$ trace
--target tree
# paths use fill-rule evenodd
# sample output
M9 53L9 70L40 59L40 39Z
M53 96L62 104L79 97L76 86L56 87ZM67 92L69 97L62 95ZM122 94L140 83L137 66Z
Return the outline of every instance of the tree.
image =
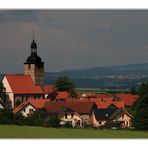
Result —
M5 88L1 80L0 82L0 97L2 102L5 103L6 103L5 94L6 89Z
M138 95L142 96L147 94L148 92L148 82L143 82L139 88L138 91Z
M132 95L136 95L137 92L135 87L132 87L130 91L130 92Z
M17 125L25 125L25 118L21 113L17 113L13 115L13 123Z
M11 109L6 108L4 109L0 109L0 124L13 124L13 113Z
M57 91L66 91L70 93L72 97L76 97L77 96L75 90L75 86L72 81L71 81L69 77L65 76L61 76L57 79L56 84Z
M133 111L134 115L134 126L138 129L144 129L148 130L148 82L143 83L141 86L140 86L138 90L138 94L140 95L140 99L134 103L133 109L134 113Z
M40 109L35 111L32 113L32 114L26 117L25 122L27 125L42 126L46 126L48 118L48 112L44 109Z
M57 115L50 115L48 121L47 126L50 127L55 127L55 128L59 127L60 121L61 120L59 120Z

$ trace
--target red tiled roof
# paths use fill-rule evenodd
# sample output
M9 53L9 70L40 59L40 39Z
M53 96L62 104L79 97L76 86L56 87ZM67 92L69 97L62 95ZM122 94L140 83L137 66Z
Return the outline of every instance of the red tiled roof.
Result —
M125 105L128 106L134 105L132 104L139 99L139 96L138 95L124 94L116 94L116 96L118 96L123 102L124 100Z
M115 101L111 103L113 104L118 108L124 108L125 106L125 105L124 101L119 101L115 102Z
M40 86L35 86L32 79L31 80L31 76L27 75L17 75L11 74L9 75L5 75L7 79L9 84L10 84L11 90L12 88L13 93L18 94L39 94L43 93L43 92Z
M111 94L96 94L96 97L103 97L104 98L109 97L113 97L115 95Z
M97 101L95 101L95 102L97 106L97 108L102 109L108 108L112 103L110 102Z
M99 100L96 98L91 99L93 98L89 99L85 99L79 100L81 99L77 100L79 99L71 99L70 101L70 99L66 101L73 102L91 102L96 104L97 105L97 109L98 108L104 109L107 108L112 104L118 108L124 108L124 101L105 101Z
M67 107L71 109L76 112L81 114L82 113L90 113L94 104L93 102L46 102L44 106L45 109L50 113L60 113L60 111L64 108L62 107Z
M53 92L55 88L55 86L51 85L46 85L48 86L44 86L44 93L48 94L49 93Z
M54 92L51 92L48 97L50 98L59 99L66 99L70 97L70 94L68 92L64 91L58 91Z
M56 92L59 94L56 96L56 99L65 98L65 99L69 97L70 95L68 92L64 91L60 91Z
M20 111L22 108L23 110L23 106L24 107L28 104L32 105L35 109L40 109L44 107L45 102L50 102L50 100L44 99L28 99L28 100L23 102L17 107L12 111L15 113L16 113Z

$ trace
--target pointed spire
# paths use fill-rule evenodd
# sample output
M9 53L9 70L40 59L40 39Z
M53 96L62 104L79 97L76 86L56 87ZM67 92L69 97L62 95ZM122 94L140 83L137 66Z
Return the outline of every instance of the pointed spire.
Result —
M35 41L35 35L34 26L33 28L33 33L32 31L33 35L32 33L33 37L33 40L31 44L31 53L37 53L37 45Z
M33 42L35 39L35 34L34 25L33 28Z

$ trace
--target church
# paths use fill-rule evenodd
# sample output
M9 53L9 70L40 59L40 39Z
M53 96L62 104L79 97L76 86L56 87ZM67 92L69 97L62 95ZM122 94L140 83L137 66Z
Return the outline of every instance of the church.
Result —
M48 86L44 84L44 63L37 53L37 45L33 37L33 40L31 44L31 54L26 60L24 63L24 74L7 74L4 76L2 81L4 86L6 89L6 100L9 100L10 103L12 108L14 108L19 104L24 101L25 101L29 98L40 99L45 99L48 95L50 93L54 91L54 86Z

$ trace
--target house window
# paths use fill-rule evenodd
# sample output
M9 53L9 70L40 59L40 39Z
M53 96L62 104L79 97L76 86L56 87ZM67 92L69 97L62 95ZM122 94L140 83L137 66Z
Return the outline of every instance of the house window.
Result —
M73 119L74 114L72 112L71 117Z
M29 113L32 113L33 111L33 109L29 109Z
M25 110L27 109L23 109L23 112L27 111Z
M128 120L126 123L127 127L128 125Z
M99 124L102 124L101 120L100 122L99 120Z
M65 119L67 119L67 113L65 113Z

